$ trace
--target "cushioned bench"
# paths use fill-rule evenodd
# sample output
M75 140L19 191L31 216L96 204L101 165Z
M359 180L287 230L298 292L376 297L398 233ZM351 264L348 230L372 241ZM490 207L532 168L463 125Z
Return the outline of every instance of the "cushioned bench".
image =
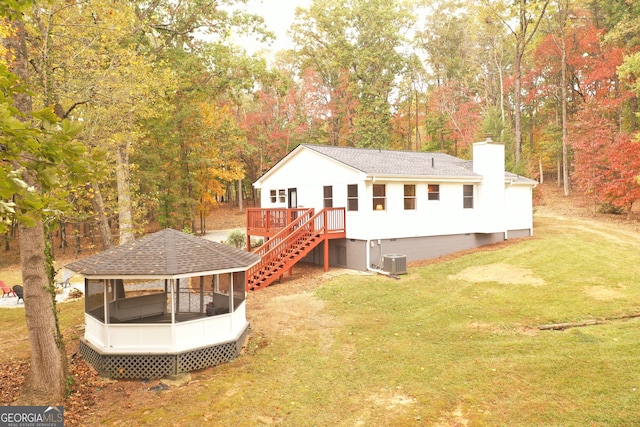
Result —
M167 297L164 293L146 295L117 300L110 303L109 312L110 317L122 322L130 320L159 315L164 314L166 310Z

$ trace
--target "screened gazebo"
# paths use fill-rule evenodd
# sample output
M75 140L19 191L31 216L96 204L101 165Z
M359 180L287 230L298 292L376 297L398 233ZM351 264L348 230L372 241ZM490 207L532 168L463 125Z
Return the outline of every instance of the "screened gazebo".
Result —
M245 271L259 261L259 255L170 229L166 229L137 240L66 265L69 269L85 277L85 333L80 344L80 352L102 375L114 378L156 378L195 370L223 363L238 356L247 335Z

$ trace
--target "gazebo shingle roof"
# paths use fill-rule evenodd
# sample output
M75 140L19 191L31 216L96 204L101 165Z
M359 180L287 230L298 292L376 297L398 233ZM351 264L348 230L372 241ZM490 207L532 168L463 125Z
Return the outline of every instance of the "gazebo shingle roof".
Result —
M162 277L193 273L232 270L244 270L259 261L260 256L256 254L171 229L164 229L131 242L92 256L67 264L66 268L86 276L131 276Z

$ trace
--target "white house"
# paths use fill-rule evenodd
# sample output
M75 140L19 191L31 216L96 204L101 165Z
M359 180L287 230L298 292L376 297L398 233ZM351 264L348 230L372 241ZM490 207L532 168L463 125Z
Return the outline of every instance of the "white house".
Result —
M261 209L248 212L248 234L274 237L263 229L252 226L252 217L259 215L268 218L277 212L294 209L297 217L308 208L316 213L328 208L340 208L344 213L343 235L325 241L326 250L314 249L304 256L307 261L362 270L382 268L386 255L401 255L407 261L433 258L453 252L497 242L510 238L533 235L532 192L537 182L505 171L504 146L489 140L473 144L473 161L467 161L442 153L397 151L326 146L299 145L253 184L261 193Z

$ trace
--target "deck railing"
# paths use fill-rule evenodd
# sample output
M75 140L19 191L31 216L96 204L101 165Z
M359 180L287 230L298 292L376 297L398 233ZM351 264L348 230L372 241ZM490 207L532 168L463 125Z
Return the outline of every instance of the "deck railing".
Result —
M322 211L326 213L322 218L324 222L323 224L323 228L327 234L340 233L346 233L346 223L345 208L326 208Z
M297 219L301 215L309 210L304 208L272 208L268 209L250 208L247 211L247 228L248 234L255 234L251 232L264 233L270 235L276 233Z

